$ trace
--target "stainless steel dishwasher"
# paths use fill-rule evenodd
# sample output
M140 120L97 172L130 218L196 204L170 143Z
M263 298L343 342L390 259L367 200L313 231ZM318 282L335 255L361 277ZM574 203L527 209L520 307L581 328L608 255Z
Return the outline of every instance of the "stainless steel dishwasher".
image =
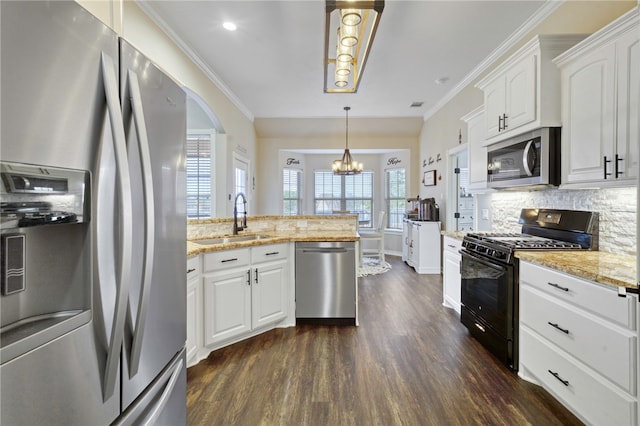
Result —
M295 262L296 274L296 318L298 322L334 322L355 324L356 302L355 242L298 242L296 246L296 257Z

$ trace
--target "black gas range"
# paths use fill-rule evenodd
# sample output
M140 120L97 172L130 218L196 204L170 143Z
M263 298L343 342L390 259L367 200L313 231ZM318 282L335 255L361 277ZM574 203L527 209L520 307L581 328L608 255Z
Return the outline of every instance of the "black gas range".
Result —
M468 328L470 333L512 370L518 371L518 265L514 255L517 250L598 250L598 213L583 211L544 209L522 209L519 221L522 226L522 233L468 233L463 239L461 254L461 322Z

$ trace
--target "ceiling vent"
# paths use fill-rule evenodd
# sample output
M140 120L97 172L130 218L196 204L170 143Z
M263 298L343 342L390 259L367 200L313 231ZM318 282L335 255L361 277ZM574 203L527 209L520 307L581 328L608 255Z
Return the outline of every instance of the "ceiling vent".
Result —
M414 101L410 106L410 107L415 108L422 107L424 103L423 101Z

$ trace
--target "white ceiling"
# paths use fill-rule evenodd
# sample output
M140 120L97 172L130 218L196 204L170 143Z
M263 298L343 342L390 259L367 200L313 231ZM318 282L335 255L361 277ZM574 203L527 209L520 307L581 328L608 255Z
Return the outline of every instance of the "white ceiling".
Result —
M192 56L227 95L250 118L313 118L344 117L343 106L351 105L350 117L426 117L487 66L515 40L530 30L530 26L555 9L560 2L530 1L525 0L497 1L471 0L422 1L387 0L367 65L358 92L354 94L323 94L324 0L271 1L233 1L137 0L138 4L186 51ZM230 32L222 28L223 21L234 21L238 27L237 31ZM415 101L425 102L421 108L409 107ZM436 84L436 79L448 78L447 84Z

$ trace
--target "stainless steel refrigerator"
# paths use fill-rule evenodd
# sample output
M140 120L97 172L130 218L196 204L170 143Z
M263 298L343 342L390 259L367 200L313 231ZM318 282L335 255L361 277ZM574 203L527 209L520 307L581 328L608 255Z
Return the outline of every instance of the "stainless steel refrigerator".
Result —
M185 125L185 95L182 89L153 63L74 1L0 1L1 85L0 138L2 281L0 303L0 423L10 425L186 424L186 375L184 346L186 338L186 206L184 161Z

